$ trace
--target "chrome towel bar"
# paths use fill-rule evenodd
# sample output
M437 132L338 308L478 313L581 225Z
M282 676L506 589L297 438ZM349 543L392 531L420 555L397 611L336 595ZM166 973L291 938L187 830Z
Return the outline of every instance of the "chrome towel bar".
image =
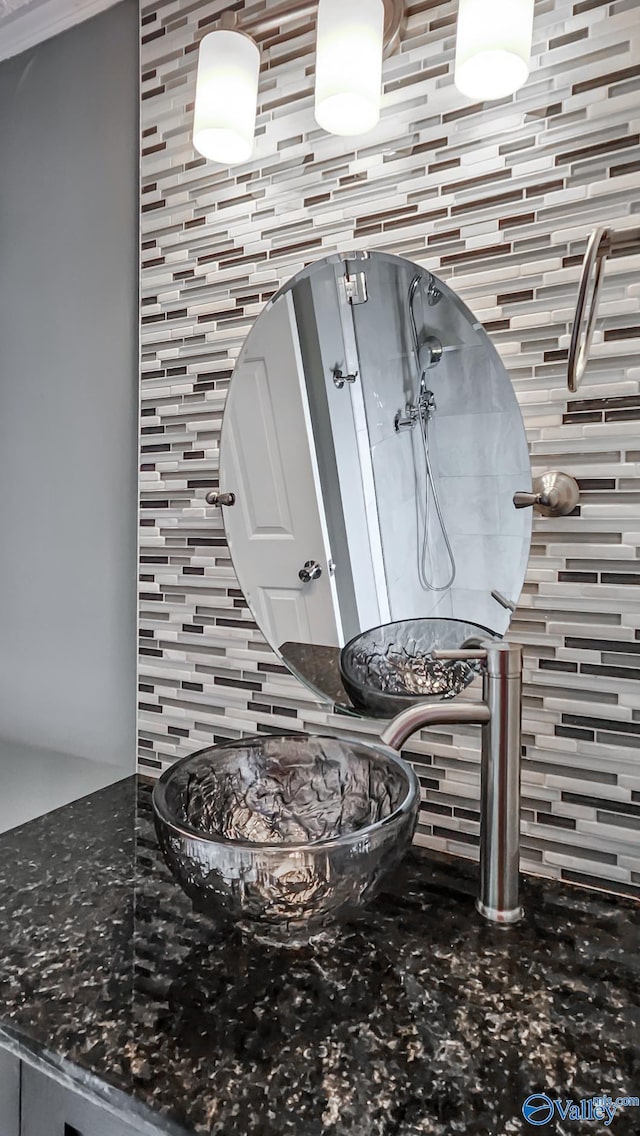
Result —
M568 387L573 394L577 391L585 370L588 359L596 323L599 299L606 259L614 251L624 254L640 248L640 226L616 232L605 226L600 226L593 230L586 249L573 324L568 361ZM589 292L590 300L587 307Z

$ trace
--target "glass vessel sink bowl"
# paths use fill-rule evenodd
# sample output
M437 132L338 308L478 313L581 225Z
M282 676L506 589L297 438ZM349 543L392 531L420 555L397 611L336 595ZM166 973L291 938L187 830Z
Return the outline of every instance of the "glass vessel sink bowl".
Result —
M433 660L431 651L459 649L470 639L496 639L495 633L480 625L449 618L428 618L411 619L383 624L358 635L345 645L340 654L340 672L344 687L354 707L363 713L375 717L391 718L418 702L434 702L455 697L479 674L479 664L474 661Z
M198 911L211 917L235 923L242 931L268 942L298 946L352 913L374 895L384 875L398 863L411 843L417 820L420 792L416 774L393 749L352 739L298 733L254 737L210 747L176 762L157 782L153 794L154 817L159 842L169 868Z

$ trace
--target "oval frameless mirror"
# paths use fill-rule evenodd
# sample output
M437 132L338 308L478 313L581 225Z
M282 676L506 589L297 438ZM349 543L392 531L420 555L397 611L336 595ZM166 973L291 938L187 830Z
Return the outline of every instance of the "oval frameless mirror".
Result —
M432 646L458 647L475 634L504 634L521 590L530 551L531 512L514 508L513 494L531 486L529 455L522 418L509 377L482 326L448 286L412 261L381 253L328 256L295 276L274 297L251 329L234 370L221 433L220 486L237 498L223 516L231 555L241 588L266 639L292 671L325 700L347 710L388 717L416 697L452 697L474 676L471 664L428 664Z

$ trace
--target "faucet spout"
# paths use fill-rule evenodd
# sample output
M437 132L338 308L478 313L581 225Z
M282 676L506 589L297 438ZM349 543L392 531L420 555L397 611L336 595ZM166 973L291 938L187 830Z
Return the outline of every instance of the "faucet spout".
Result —
M381 735L381 741L395 749L400 749L413 733L425 727L443 724L480 724L482 728L480 825L480 886L476 906L481 915L492 922L508 924L518 921L523 913L519 901L519 873L522 663L522 648L518 645L497 639L484 642L468 641L461 650L432 652L434 657L456 659L481 659L483 678L483 698L481 702L425 704L420 703L404 711L391 721Z
M394 749L400 749L408 739L420 729L435 725L446 724L483 724L489 722L490 712L488 707L483 701L474 703L450 703L428 704L421 703L411 707L397 715L389 724L381 735L382 742Z

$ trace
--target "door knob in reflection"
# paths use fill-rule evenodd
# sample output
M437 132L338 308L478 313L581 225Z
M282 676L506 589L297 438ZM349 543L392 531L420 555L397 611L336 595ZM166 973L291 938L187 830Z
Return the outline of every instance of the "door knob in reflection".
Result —
M322 570L320 566L316 561L308 560L300 570L298 574L301 581L307 583L320 577L322 573Z

